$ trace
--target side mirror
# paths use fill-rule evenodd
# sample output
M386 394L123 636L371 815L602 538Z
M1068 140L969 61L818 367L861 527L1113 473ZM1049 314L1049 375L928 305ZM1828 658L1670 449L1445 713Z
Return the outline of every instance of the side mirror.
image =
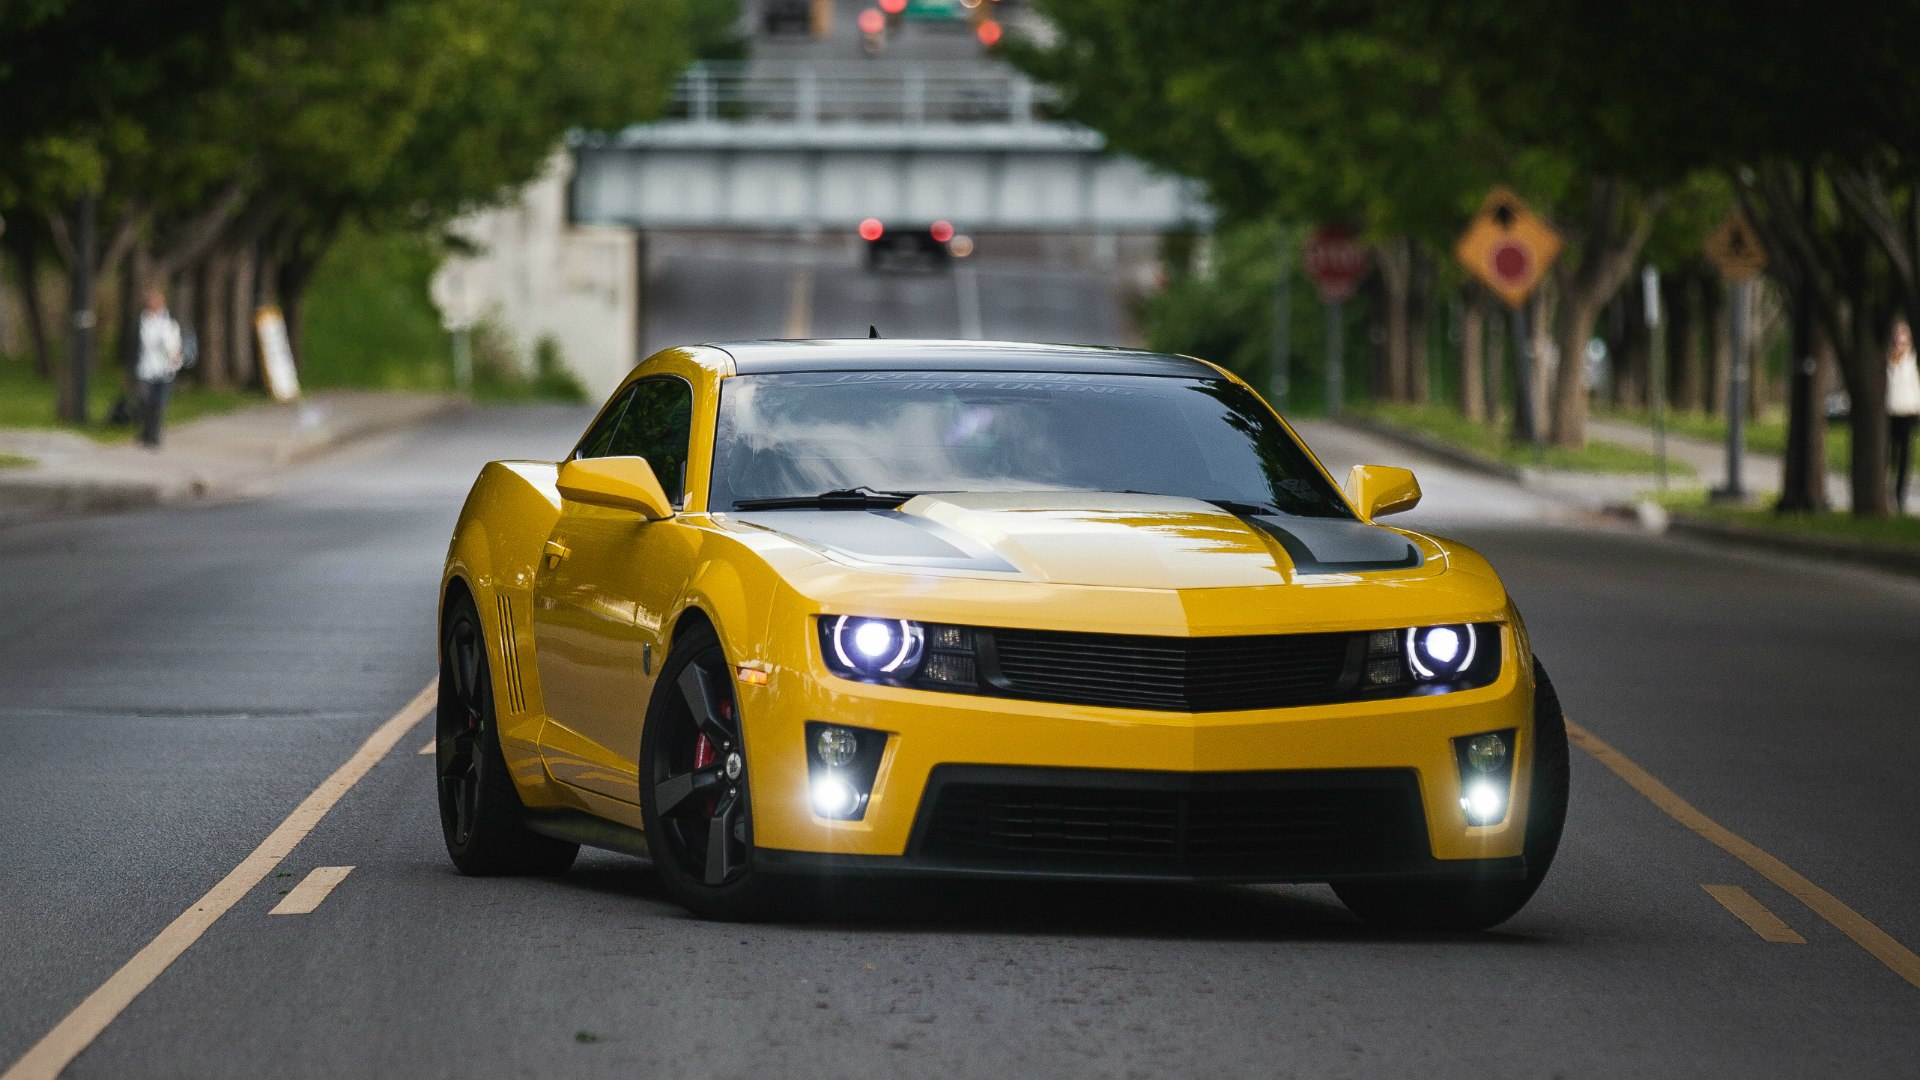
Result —
M642 457L632 455L571 460L563 463L558 470L556 486L563 499L597 506L638 512L649 520L660 520L672 517L675 512L650 464Z
M1364 519L1370 521L1378 517L1413 509L1420 501L1422 494L1418 481L1410 470L1376 465L1356 465L1350 471L1346 485L1347 494Z

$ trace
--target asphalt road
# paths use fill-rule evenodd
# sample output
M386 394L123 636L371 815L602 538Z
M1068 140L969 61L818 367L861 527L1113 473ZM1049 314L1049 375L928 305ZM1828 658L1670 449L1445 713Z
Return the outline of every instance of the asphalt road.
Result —
M1555 871L1531 906L1496 932L1458 936L1391 935L1360 925L1322 887L895 887L854 896L839 916L791 926L697 922L666 901L643 862L594 853L556 880L461 879L440 849L425 721L408 732L261 884L245 894L72 1062L69 1077L787 1076L1914 1076L1920 1055L1920 990L1752 868L1687 829L1588 754L1575 752L1571 820ZM583 409L519 408L472 412L347 450L252 503L0 528L0 1070L21 1055L241 860L433 675L433 590L448 530L473 470L490 456L558 456L586 421ZM1507 487L1422 465L1429 503L1407 519L1476 542L1505 574L1573 718L1715 820L1803 875L1908 948L1920 946L1916 693L1920 586L1651 538L1570 518ZM654 331L701 339L778 332L794 317L794 270L808 269L808 332L960 333L954 278L874 279L821 260L667 259ZM1123 328L1099 280L1083 273L980 264L985 333L1116 341ZM1806 941L1768 943L1701 887L1738 885ZM325 865L355 868L310 915L269 915L283 891ZM1403 457L1336 430L1307 426L1330 466Z

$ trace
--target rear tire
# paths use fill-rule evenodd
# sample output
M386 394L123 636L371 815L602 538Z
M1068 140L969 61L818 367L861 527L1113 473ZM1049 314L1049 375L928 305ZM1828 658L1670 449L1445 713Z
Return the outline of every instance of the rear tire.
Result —
M449 604L443 626L436 726L436 766L440 813L447 850L456 868L466 875L557 875L570 868L580 847L533 832L524 826L524 809L499 746L496 710L484 637L473 599L463 594Z
M1564 718L1559 699L1541 663L1534 659L1535 692L1532 785L1524 850L1528 874L1524 879L1484 881L1428 880L1385 883L1361 882L1334 885L1335 892L1352 912L1369 922L1396 928L1459 931L1483 930L1502 923L1520 911L1542 883L1552 863L1563 832L1569 797L1569 751Z
M640 802L650 855L666 893L697 916L724 921L749 921L770 918L787 910L780 882L754 867L750 785L746 774L742 717L736 704L731 673L715 631L703 625L673 643L648 707L640 748Z

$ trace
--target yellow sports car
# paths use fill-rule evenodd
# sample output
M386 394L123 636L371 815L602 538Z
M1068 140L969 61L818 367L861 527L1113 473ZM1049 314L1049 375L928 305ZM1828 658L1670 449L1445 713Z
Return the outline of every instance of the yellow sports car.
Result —
M663 350L634 370L562 462L494 461L478 477L455 528L442 580L437 775L446 848L467 874L561 873L584 844L649 856L669 894L704 916L745 919L780 909L802 877L866 874L1242 882L1328 882L1361 917L1393 924L1476 929L1508 919L1534 894L1558 846L1568 798L1568 752L1561 710L1504 587L1482 556L1455 542L1374 524L1420 499L1405 469L1356 466L1342 491L1284 421L1234 375L1198 359L1133 351L1014 343L851 340L724 343Z

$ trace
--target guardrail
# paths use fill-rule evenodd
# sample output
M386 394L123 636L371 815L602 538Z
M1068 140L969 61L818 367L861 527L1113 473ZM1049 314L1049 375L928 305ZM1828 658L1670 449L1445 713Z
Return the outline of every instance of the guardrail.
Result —
M674 87L667 118L705 123L770 122L806 125L848 122L905 124L1035 123L1048 121L1052 95L1020 74L969 64L880 65L743 62L702 62L685 71Z

